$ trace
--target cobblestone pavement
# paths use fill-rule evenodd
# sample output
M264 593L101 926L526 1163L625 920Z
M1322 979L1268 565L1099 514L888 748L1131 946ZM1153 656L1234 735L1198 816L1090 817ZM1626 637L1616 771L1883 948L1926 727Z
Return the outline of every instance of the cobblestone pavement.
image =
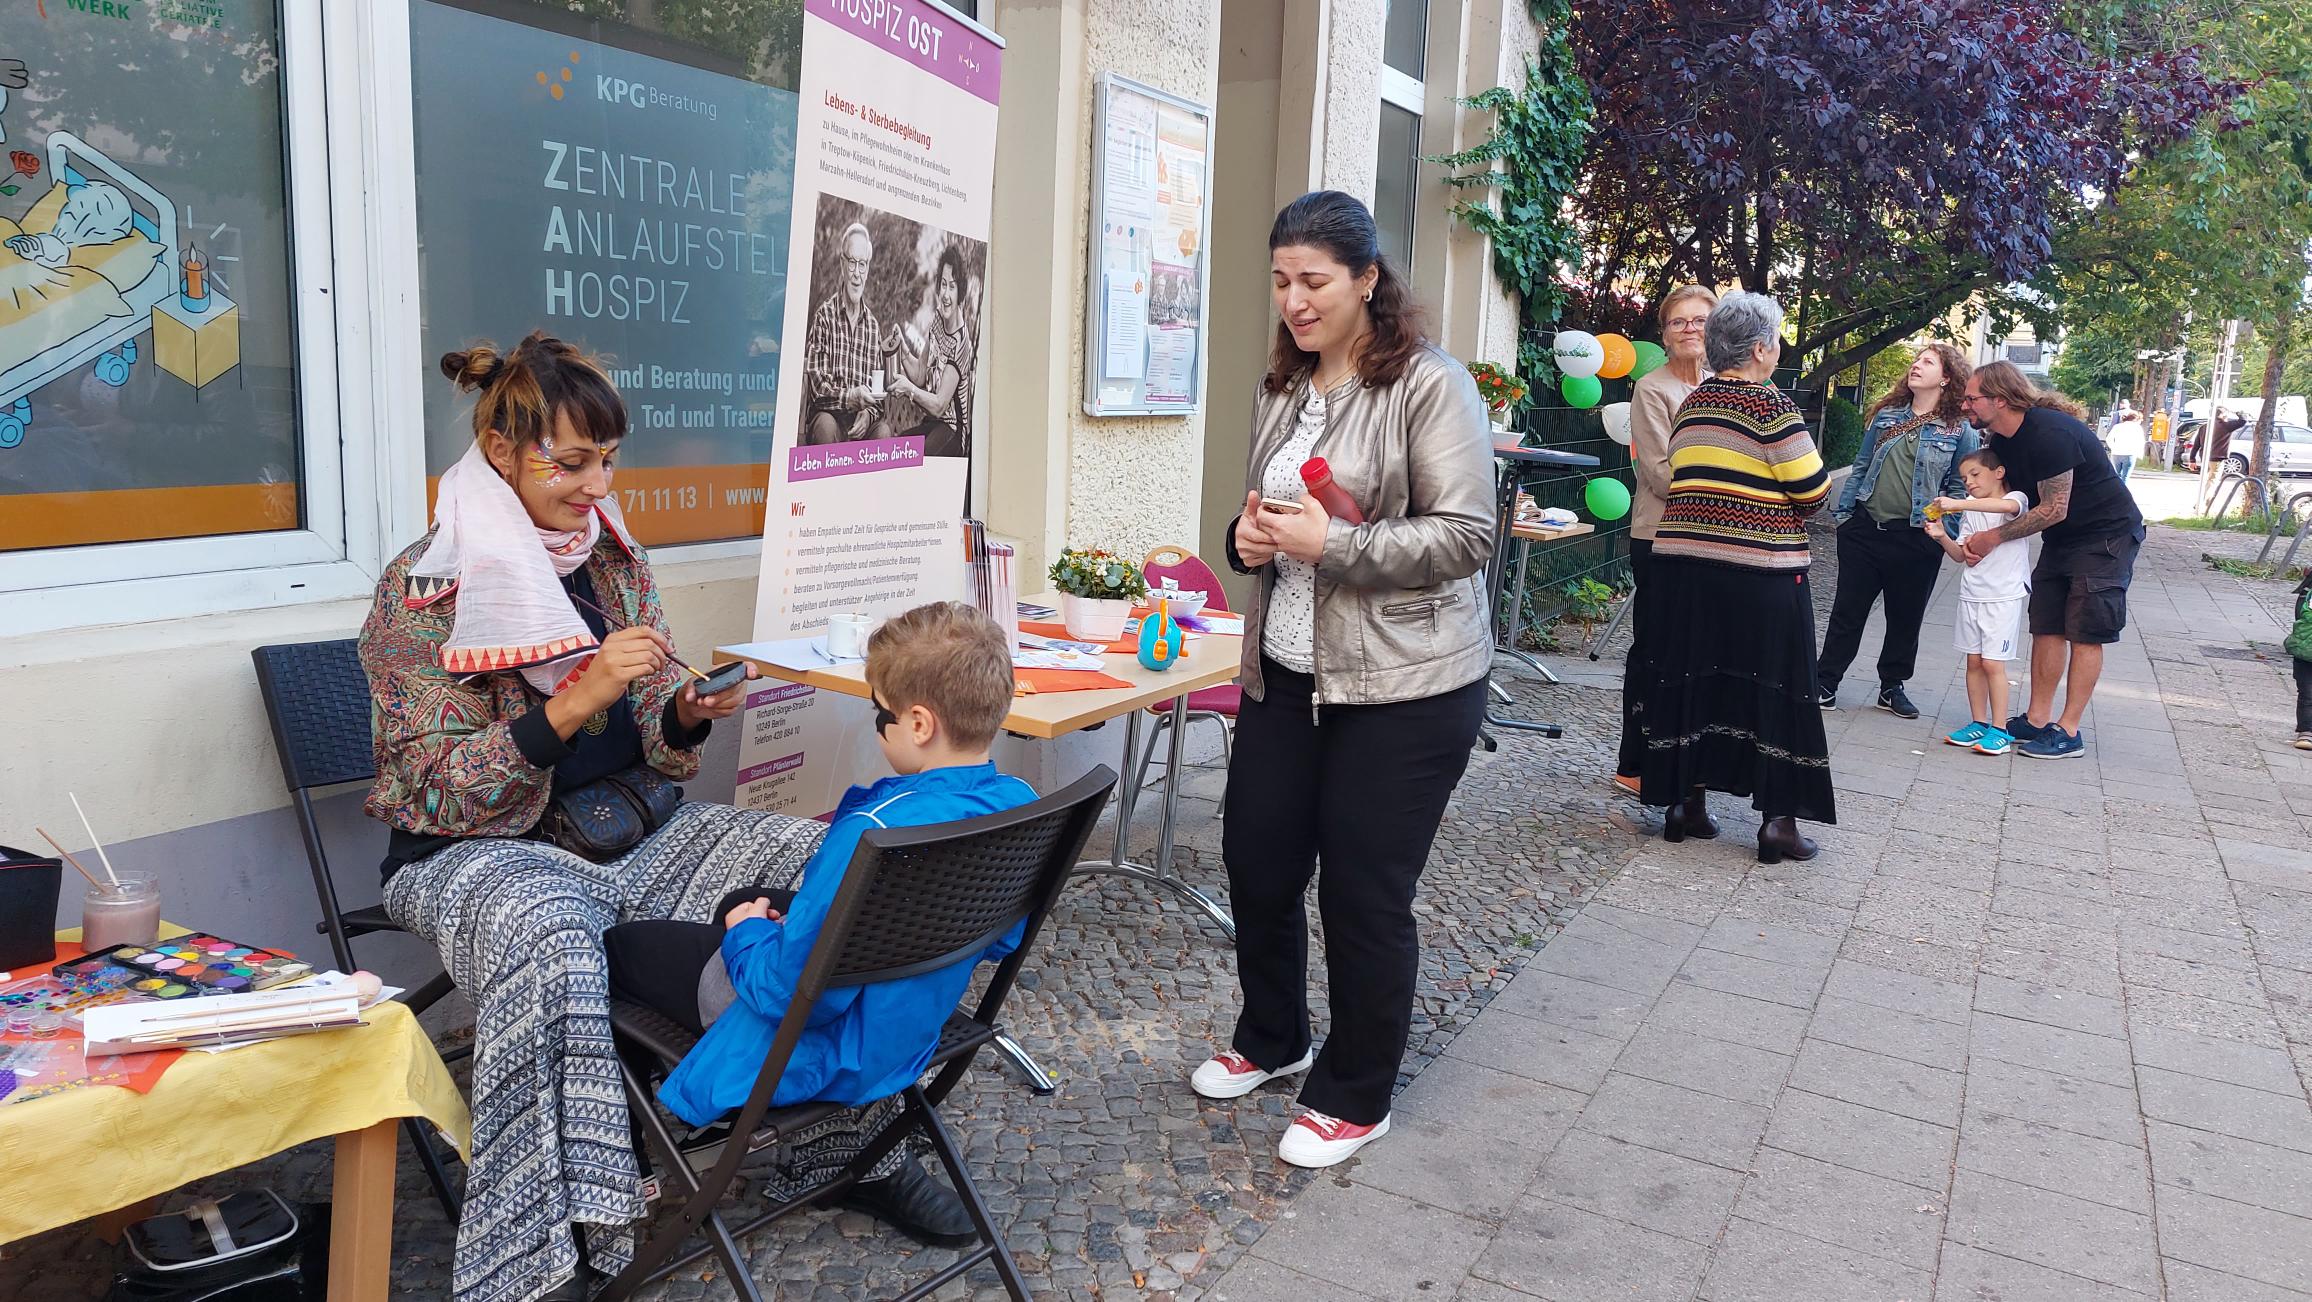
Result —
M1098 877L1073 887L1048 925L1041 959L1024 978L1006 1020L1062 1083L1056 1095L1038 1099L989 1056L945 1109L964 1139L969 1161L1039 1295L1066 1298L1189 1298L1254 1242L1310 1177L1288 1174L1273 1152L1289 1116L1290 1094L1266 1092L1224 1106L1199 1101L1185 1086L1186 1073L1228 1035L1237 1005L1232 954L1220 934L1139 885ZM1617 825L1595 776L1609 763L1619 698L1591 690L1520 683L1518 711L1568 725L1564 742L1504 732L1498 754L1478 753L1448 815L1418 904L1425 950L1408 1077L1430 1064L1540 946L1637 848L1625 818ZM752 1273L779 1299L888 1297L953 1257L917 1249L858 1213L807 1215L752 1242ZM82 1226L14 1245L0 1266L0 1302L76 1302L100 1294L109 1251ZM405 1151L399 1184L396 1297L444 1298L452 1233ZM1183 787L1183 874L1225 893L1218 852L1218 770L1196 771ZM328 1198L327 1146L314 1144L194 1187L204 1193L263 1183L315 1201ZM707 1270L657 1291L667 1298L728 1297L731 1291ZM1002 1297L986 1269L941 1296ZM1153 855L1153 813L1141 817L1140 853Z
M2293 692L2281 639L2289 589L2212 572L2199 553L2252 554L2255 540L2157 529L2135 572L2133 630L2110 654L2080 762L1984 758L1936 743L1968 717L1947 589L1934 604L1912 693L1927 717L1910 723L1868 708L1864 678L1830 722L1841 818L1815 863L1759 867L1750 852L1756 816L1722 800L1718 842L1649 843L1399 1098L1395 1134L1305 1192L1206 1297L1351 1299L2053 1302L2161 1298L2182 1302L2312 1302L2312 820L2312 757L2291 749Z

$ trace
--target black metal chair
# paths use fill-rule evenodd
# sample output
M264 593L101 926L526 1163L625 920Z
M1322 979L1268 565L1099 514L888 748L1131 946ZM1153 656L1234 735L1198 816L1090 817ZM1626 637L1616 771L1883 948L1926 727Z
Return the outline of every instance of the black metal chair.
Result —
M313 790L374 779L370 687L359 662L356 639L262 646L251 652L287 786L299 824L322 915L315 933L327 936L339 970L350 972L358 968L350 943L355 936L402 930L378 904L344 912L341 908L311 798ZM454 1223L461 1204L421 1119L409 1118L403 1124L437 1196ZM403 1000L413 1013L421 1013L454 988L446 972L433 978Z
M844 1192L911 1133L921 1131L938 1154L979 1235L980 1245L897 1301L922 1299L983 1261L991 1261L1012 1299L1027 1302L1027 1288L937 1109L981 1050L999 1035L996 1019L1117 778L1104 765L1055 794L1011 811L944 824L868 831L857 849L748 1100L728 1128L728 1139L704 1148L690 1135L691 1154L654 1102L652 1087L695 1043L690 1033L651 1010L613 998L611 1018L641 1154L659 1170L673 1216L641 1246L631 1266L590 1296L602 1302L623 1298L711 1253L720 1259L741 1299L760 1302L736 1239ZM827 989L905 978L968 960L1024 919L1026 926L1020 946L999 964L975 1008L950 1016L927 1068L933 1079L906 1087L901 1114L841 1173L799 1199L776 1204L734 1230L719 1212L745 1157L840 1111L835 1104L811 1103L773 1109L770 1101L816 1003Z

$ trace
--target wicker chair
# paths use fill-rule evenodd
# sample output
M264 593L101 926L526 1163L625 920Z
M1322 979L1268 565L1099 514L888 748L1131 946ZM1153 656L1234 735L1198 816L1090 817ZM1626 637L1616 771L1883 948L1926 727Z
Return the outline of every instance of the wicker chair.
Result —
M862 836L750 1096L720 1142L702 1146L698 1134L681 1135L654 1102L653 1087L696 1042L687 1031L649 1009L613 998L612 1023L641 1152L668 1199L671 1215L641 1247L630 1267L589 1296L618 1300L712 1253L741 1298L761 1302L736 1241L778 1220L843 1193L912 1133L921 1132L939 1156L978 1233L980 1244L899 1299L921 1299L987 1260L1013 1299L1027 1302L1026 1285L937 1110L982 1048L1000 1034L996 1019L1117 778L1102 766L1063 790L1011 811L946 824L871 830ZM829 989L904 978L967 961L1025 920L1020 946L999 964L975 1007L951 1015L929 1062L930 1084L917 1081L902 1092L903 1110L844 1171L801 1198L777 1204L734 1229L721 1214L746 1157L841 1110L830 1102L771 1107L778 1083L819 998Z

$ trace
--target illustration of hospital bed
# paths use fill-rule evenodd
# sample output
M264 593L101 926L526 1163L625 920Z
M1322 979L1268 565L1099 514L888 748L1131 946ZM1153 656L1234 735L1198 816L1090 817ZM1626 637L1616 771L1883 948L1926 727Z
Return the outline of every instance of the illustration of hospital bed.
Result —
M34 417L32 393L92 361L95 379L115 387L125 384L139 356L138 337L153 328L160 343L156 311L184 315L176 303L180 240L175 203L124 167L68 132L56 131L46 140L52 187L18 222L0 218L0 239L19 234L41 234L53 226L72 188L101 179L128 198L133 214L129 232L111 243L81 243L61 268L44 268L0 246L0 450L20 445ZM238 362L238 313L227 302L233 359ZM179 366L166 365L173 374L186 374Z

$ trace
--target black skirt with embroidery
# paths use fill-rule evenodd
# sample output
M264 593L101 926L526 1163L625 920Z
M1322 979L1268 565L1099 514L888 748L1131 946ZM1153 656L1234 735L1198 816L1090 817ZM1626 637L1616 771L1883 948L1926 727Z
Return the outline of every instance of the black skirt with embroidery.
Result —
M1815 698L1816 632L1808 574L1747 569L1655 553L1646 583L1636 594L1652 664L1635 709L1643 735L1642 800L1663 807L1684 798L1694 787L1750 798L1761 815L1835 824L1835 803L1822 716Z

